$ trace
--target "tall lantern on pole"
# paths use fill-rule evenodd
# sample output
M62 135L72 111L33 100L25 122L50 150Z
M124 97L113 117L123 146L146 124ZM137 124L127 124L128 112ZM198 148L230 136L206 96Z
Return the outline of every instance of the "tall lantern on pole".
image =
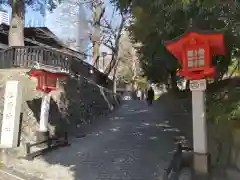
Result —
M193 133L194 159L194 168L196 173L204 174L208 173L210 164L210 155L208 154L207 141L206 119L205 116L205 92L207 84L206 82L206 78L211 78L215 77L216 73L215 67L212 64L212 60L213 56L220 55L226 55L225 45L224 40L224 35L220 33L212 32L207 32L189 31L181 36L170 41L164 42L165 46L171 54L173 54L177 58L181 65L181 69L179 69L177 73L181 76L190 81L190 88L192 92Z
M37 132L37 140L38 142L45 141L49 138L48 123L49 119L50 101L50 97L49 93L57 89L57 81L59 78L63 78L68 76L68 74L64 72L52 72L48 70L46 70L42 68L43 69L31 69L29 73L28 72L29 76L37 78L37 83L36 90L43 92L43 96L42 99L40 116L39 129Z

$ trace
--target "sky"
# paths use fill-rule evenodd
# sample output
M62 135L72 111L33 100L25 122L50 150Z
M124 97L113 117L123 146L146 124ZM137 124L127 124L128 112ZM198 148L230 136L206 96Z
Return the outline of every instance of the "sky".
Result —
M25 21L26 25L37 26L45 26L45 20L42 15L38 11L34 11L31 7L26 7L26 12ZM105 7L105 12L104 16L109 20L112 19L112 23L114 27L119 24L119 17L116 15L112 18L112 14L114 10L114 7L110 4L109 0L104 0ZM2 7L8 11L9 15L10 17L11 15L11 9L10 7L6 5L2 5ZM90 10L86 8L87 17L89 18L91 16L91 12Z

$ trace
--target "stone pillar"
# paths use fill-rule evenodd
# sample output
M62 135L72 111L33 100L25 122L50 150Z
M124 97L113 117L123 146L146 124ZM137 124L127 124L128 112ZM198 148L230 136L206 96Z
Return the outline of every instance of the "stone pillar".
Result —
M205 113L205 90L192 90L192 103L193 123L193 134L194 154L194 167L195 173L200 174L207 174L209 171L210 161L210 157L208 153L207 140L207 127Z
M1 147L4 148L14 148L18 146L19 136L19 132L20 118L22 103L22 94L23 86L20 81L16 81L12 80L13 81L8 81L6 82L4 106L2 122L1 123Z
M37 133L37 142L44 141L48 139L49 137L48 124L49 118L50 102L50 95L48 94L44 94L44 96L42 98L41 109L40 116L39 129Z

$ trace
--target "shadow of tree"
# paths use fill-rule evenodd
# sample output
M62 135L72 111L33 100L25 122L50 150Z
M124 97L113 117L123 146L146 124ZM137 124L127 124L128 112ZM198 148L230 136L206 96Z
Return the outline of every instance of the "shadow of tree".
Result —
M84 134L91 130L91 125L96 118L102 115L106 115L108 113L112 111L117 104L116 99L112 93L112 92L93 83L82 77L78 79L74 79L70 77L60 81L60 91L55 92L51 93L50 107L49 114L49 126L50 132L52 136L62 136L66 131L71 136L79 136L79 134ZM38 124L40 119L40 114L41 104L42 98L40 97L26 101L27 106L31 110Z
M237 88L240 84L240 78L238 77L229 79L225 79L216 83L209 84L206 91L206 99L208 130L208 147L211 154L212 164L217 165L225 166L229 161L229 155L231 150L232 135L233 129L231 129L231 123L234 123L234 127L237 127L239 123L237 116L236 110L238 106L239 102L239 92ZM170 93L166 93L162 95L159 99L159 101L164 103L164 107L170 116L170 124L174 124L182 130L192 142L192 111L191 102L192 104L191 92L184 91L186 92ZM232 121L228 120L232 119Z
M190 145L192 145L192 110L191 101L192 103L191 96L191 92L182 92L178 91L180 92L170 92L162 94L157 101L157 105L164 110L167 115L168 119L169 122L172 126L177 127L181 130L190 142Z
M66 128L71 130L71 134L79 133L79 130L83 132L87 125L93 123L94 119L99 116L108 113L110 108L113 101L110 97L110 92L103 95L100 87L93 83L89 82L85 78L80 78L77 80L68 78L61 83L61 85L63 90L61 94L58 102L57 102L61 112L64 116L64 121L66 121L68 127L71 126L71 128Z

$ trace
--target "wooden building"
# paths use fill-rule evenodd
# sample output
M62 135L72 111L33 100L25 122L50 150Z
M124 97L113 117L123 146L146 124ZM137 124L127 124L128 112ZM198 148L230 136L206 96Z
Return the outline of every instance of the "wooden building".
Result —
M82 60L84 60L86 59L86 55L83 53L75 51L65 46L57 37L57 36L46 27L37 27L35 28L31 27L29 28L25 28L24 31L24 36L25 46L42 46L47 48L52 49L59 51L76 56L77 57ZM8 48L8 38L9 26L5 24L0 24L0 50L3 50Z

